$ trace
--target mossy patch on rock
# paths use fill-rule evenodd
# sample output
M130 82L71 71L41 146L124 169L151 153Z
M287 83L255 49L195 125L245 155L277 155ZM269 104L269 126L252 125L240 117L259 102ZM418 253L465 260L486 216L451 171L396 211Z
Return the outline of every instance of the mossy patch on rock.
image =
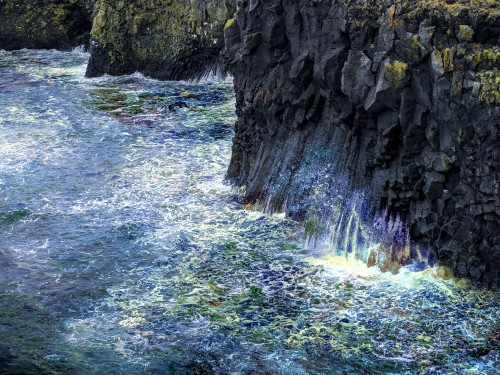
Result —
M392 86L397 88L401 86L402 82L405 78L408 71L408 64L397 60L393 62L386 65L385 76L389 82Z
M466 25L459 25L458 35L457 33L457 35L460 40L460 41L469 42L473 40L474 32L474 31L470 26Z
M233 26L235 20L233 19L235 18L232 18L228 20L227 21L225 25L225 28L228 28Z
M481 85L480 88L479 99L484 102L491 104L500 104L500 71L496 70L487 71L480 73L477 77Z

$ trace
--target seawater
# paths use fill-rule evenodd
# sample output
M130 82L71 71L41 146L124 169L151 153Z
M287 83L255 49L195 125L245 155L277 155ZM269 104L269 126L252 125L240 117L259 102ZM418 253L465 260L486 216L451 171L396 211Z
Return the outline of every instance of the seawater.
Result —
M234 112L234 99L231 82L213 79L198 83L153 81L137 74L125 77L83 78L88 55L81 52L25 51L0 52L0 374L360 374L364 373L495 374L499 367L499 295L448 277L447 272L437 267L415 272L404 267L396 274L380 272L358 260L335 256L326 250L322 252L307 250L302 226L284 217L246 209L238 200L242 192L223 183L230 155Z

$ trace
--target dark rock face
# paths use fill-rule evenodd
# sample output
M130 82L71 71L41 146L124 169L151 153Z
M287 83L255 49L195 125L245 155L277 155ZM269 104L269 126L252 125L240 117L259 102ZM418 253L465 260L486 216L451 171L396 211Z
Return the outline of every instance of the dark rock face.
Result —
M240 0L234 24L226 28L226 47L230 71L233 75L237 99L237 121L232 158L227 177L237 184L246 186L246 196L249 201L266 200L276 207L284 206L291 216L304 219L316 184L333 186L341 175L352 189L365 189L371 196L372 211L388 208L389 212L398 213L407 221L414 241L433 248L439 261L453 269L456 275L495 287L499 286L500 260L500 71L500 3L481 0L473 9L454 1L411 1L394 6L392 1L378 1L372 8L360 1L260 0Z
M175 80L196 78L212 71L222 70L223 65L221 53L224 47L223 29L227 19L232 17L235 8L230 1L191 0L174 0L170 1L140 0L127 1L119 0L98 0L91 36L91 56L86 75L90 77L106 74L117 75L129 74L138 71L150 77L167 80Z
M88 45L89 37L92 24L92 13L95 0L25 0L21 1L15 0L0 0L0 49L12 50L25 48L38 49L69 49L81 45Z

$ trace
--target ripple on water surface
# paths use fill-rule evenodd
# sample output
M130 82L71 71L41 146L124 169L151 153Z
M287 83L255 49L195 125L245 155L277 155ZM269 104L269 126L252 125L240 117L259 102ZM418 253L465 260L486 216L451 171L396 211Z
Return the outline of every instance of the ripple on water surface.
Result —
M397 275L381 273L358 262L323 254L312 254L301 246L301 226L280 215L266 215L242 208L235 198L241 193L222 183L230 155L234 108L231 83L209 80L198 84L159 82L137 75L113 78L83 79L87 54L50 51L0 52L0 231L0 373L270 373L277 374L372 373L493 374L498 367L499 323L499 294L469 287L465 282L448 279L446 272L436 267L415 274L403 268Z

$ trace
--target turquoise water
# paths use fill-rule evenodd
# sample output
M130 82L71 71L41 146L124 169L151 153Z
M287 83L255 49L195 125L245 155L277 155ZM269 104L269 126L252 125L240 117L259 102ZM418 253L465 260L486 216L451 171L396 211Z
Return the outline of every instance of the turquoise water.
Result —
M242 192L223 183L231 149L232 128L235 120L232 84L210 79L198 84L159 82L136 75L115 78L83 79L87 55L79 52L21 51L0 54L0 374L211 374L302 374L351 373L494 374L499 362L499 293L474 289L465 282L450 279L440 267L413 273L404 267L398 274L383 273L356 260L333 256L327 249L306 250L302 226L279 215L265 215L239 203Z

